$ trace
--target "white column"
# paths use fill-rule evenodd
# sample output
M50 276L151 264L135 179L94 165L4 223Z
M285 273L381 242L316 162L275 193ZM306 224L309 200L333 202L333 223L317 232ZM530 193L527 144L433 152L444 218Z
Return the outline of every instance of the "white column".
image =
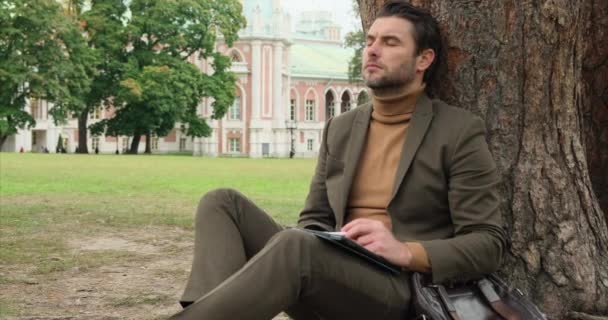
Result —
M285 110L286 108L283 97L284 93L283 86L283 78L282 74L283 66L283 45L280 41L274 44L274 63L273 70L274 74L273 79L274 79L273 102L273 116L275 120L276 125L280 126L284 126L285 114Z
M252 119L256 120L260 119L261 109L261 48L261 41L252 41L252 59L251 63L252 83L252 100Z

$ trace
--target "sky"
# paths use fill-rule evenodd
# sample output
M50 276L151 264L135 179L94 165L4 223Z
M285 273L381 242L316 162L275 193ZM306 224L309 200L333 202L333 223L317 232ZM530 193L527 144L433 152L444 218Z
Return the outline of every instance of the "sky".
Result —
M292 23L296 21L298 16L297 12L312 10L324 10L332 12L333 17L336 23L342 27L341 31L342 39L346 33L362 28L361 25L353 10L353 0L284 0L282 1L284 9L289 12L292 18Z

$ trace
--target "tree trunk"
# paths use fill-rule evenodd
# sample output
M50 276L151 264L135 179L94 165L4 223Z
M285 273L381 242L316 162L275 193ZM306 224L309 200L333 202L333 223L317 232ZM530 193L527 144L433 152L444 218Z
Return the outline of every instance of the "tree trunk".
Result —
M547 1L487 0L481 1L420 0L411 2L429 9L439 20L447 42L448 73L441 85L440 96L449 103L466 108L486 120L489 144L502 177L501 191L503 198L501 209L510 238L510 244L501 271L510 282L530 295L552 319L566 319L571 311L600 315L608 315L608 226L592 186L586 152L608 148L605 139L585 147L584 118L584 104L583 72L588 26L591 16L592 0L577 1L557 0ZM366 11L378 8L384 0L358 0L364 27L369 28L374 16ZM594 176L607 168L605 159L602 169L590 169ZM601 195L608 193L604 184L596 192ZM598 27L598 39L604 30ZM600 47L605 50L608 44L604 42ZM605 115L605 111L592 110Z
M145 154L151 154L151 136L150 132L147 132L145 136L146 137L146 141Z
M585 142L587 154L587 159L593 186L607 220L608 218L608 171L608 39L608 1L602 0L586 1L587 9L592 13L587 25L586 38L586 48L583 61L583 82L585 86L582 111Z
M129 154L137 154L138 152L139 145L141 138L141 134L139 133L135 133L132 140L130 149L128 153Z
M8 135L0 135L0 150L1 150L5 142L8 138Z
M80 114L78 118L78 146L75 153L84 154L88 154L87 137L87 126L89 111L88 113L88 108L85 108Z

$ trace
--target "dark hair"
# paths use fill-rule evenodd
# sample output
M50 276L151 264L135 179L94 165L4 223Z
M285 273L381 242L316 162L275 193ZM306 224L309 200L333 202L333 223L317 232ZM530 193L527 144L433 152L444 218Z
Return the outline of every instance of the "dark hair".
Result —
M420 54L424 49L432 49L435 54L435 59L426 71L423 77L423 82L427 84L429 91L433 90L438 85L437 80L440 69L444 63L444 52L443 43L438 22L427 10L415 6L405 1L399 1L393 0L385 3L377 14L376 18L385 17L399 17L410 21L414 26L413 36L416 44L416 54Z

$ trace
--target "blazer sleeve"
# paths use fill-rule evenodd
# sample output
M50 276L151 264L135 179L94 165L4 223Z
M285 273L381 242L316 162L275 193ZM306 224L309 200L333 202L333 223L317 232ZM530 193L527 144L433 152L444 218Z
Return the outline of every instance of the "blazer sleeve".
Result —
M298 222L298 227L302 228L313 229L328 231L333 231L335 228L335 217L328 200L326 184L326 175L327 143L327 138L331 120L330 118L324 128L322 142L320 148L318 159L314 175L311 182L309 192L303 209L300 214Z
M433 281L439 283L449 279L468 279L496 271L501 261L506 242L499 209L499 199L497 187L499 182L496 166L485 140L485 126L481 118L475 117L461 130L447 164L448 182L448 199L451 217L454 227L454 238L423 241L421 243L427 252L431 265Z

